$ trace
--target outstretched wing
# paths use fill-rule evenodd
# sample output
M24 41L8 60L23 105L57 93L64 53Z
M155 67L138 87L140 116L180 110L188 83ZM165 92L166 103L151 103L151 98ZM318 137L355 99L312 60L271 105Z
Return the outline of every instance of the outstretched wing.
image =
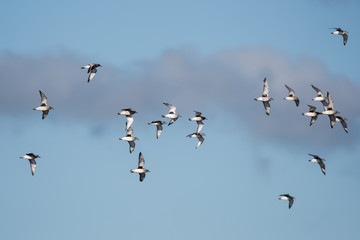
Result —
M88 83L94 78L97 71L97 70L98 69L95 68L91 69L88 79Z
M140 151L139 156L138 168L144 168L145 161L141 152Z
M174 113L174 115L176 111L176 107L168 103L162 103L165 105L169 107L170 108L169 113Z
M39 91L41 98L41 104L39 105L43 106L47 106L47 102L48 100L45 94L39 90Z
M268 83L266 78L264 78L264 84L262 96L267 97L269 93L269 88Z
M291 97L295 95L295 94L294 90L289 87L285 84L285 86L288 90L289 92L289 96L291 96Z
M348 35L347 34L343 34L343 41L344 47L346 44L348 39Z

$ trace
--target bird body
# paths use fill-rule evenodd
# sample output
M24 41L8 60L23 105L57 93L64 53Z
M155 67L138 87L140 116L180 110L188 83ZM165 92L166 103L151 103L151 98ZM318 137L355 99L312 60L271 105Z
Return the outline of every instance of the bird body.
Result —
M268 83L266 78L265 77L263 81L264 83L264 84L262 96L255 98L254 100L263 102L264 107L267 115L270 115L270 104L269 102L274 99L268 96L269 90L269 88Z
M164 118L169 118L171 119L168 125L169 126L175 122L180 116L181 118L181 115L177 114L176 113L176 108L175 106L168 103L162 103L165 105L169 107L170 108L168 113L164 115L161 116Z
M139 173L139 180L141 183L144 179L146 175L146 172L150 172L149 170L144 168L145 161L141 152L140 151L139 156L138 168L134 169L131 169L130 172L133 173Z
M279 200L288 200L289 202L289 209L292 207L295 197L292 196L288 194L281 194L279 198Z
M324 175L326 175L326 171L324 161L326 160L322 158L321 159L318 155L308 154L314 158L308 161L310 162L314 162L318 163Z
M38 158L40 158L40 156L32 153L28 153L25 155L20 157L20 158L29 160L31 172L33 176L34 176L34 175L36 168L36 163L35 159Z
M290 101L294 101L297 107L299 104L299 98L295 96L295 94L294 90L289 87L285 84L285 86L288 90L289 92L288 96L283 99Z
M333 32L331 32L331 34L344 36L343 37L343 45L345 46L347 42L348 38L348 34L346 33L349 33L345 30L340 29L342 28L334 28L336 30Z
M88 79L88 83L93 79L97 71L97 67L103 67L99 64L95 63L91 64L89 64L81 67L81 69L88 69L87 73L89 73Z
M166 122L158 120L154 121L151 122L147 124L149 125L154 125L158 128L157 129L156 135L157 139L159 138L163 129L162 125L166 124Z
M53 107L47 105L47 102L48 100L45 94L39 90L39 91L41 98L41 102L39 107L33 108L33 110L41 111L43 112L42 117L42 119L46 118L47 114L48 116L49 111L53 109Z

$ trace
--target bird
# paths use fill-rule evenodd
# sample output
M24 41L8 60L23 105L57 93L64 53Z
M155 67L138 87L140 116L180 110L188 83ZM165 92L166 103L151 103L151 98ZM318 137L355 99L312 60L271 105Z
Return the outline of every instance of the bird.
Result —
M336 121L341 123L343 127L343 129L344 129L347 134L348 132L348 130L346 120L348 120L347 118L339 116L335 116Z
M81 67L81 69L88 69L87 73L89 73L88 82L89 83L94 77L97 71L97 67L102 67L101 65L96 63L91 63L93 64L89 64Z
M130 126L127 130L126 135L125 137L118 138L121 140L128 141L129 145L129 150L131 154L134 151L135 147L135 140L139 140L138 138L133 136L133 130Z
M292 207L295 197L292 196L288 194L280 194L282 195L278 195L280 196L279 200L288 200L289 202L289 209Z
M324 163L325 159L321 158L318 155L308 154L314 158L308 161L311 162L317 162L319 165L324 175L326 175L325 165Z
M39 91L41 98L41 102L39 107L33 108L33 110L36 110L44 112L42 114L42 119L45 119L49 112L49 110L55 109L52 107L47 105L47 102L48 100L45 94L39 90Z
M131 109L132 108L128 108L126 109L122 109L121 112L116 113L119 115L125 115L127 120L126 126L126 130L128 130L131 126L134 120L132 116L133 114L137 113L136 111Z
M262 96L254 99L254 100L258 101L262 101L264 106L266 110L266 114L269 115L270 115L270 104L269 102L274 99L268 96L269 92L269 88L266 77L265 79L264 77L264 84Z
M321 101L323 105L326 105L327 103L325 100L328 98L326 97L322 94L321 90L316 87L313 85L311 85L313 89L317 92L317 97L316 97L311 100L316 101Z
M161 133L163 129L162 125L167 123L164 121L156 120L154 121L153 121L147 124L150 125L155 125L157 127L156 136L157 140L159 138Z
M197 149L203 142L204 140L203 136L205 136L205 134L203 133L193 133L186 136L192 138L193 138L197 137L195 138L198 138L198 142L195 148Z
M331 32L331 34L338 35L342 35L343 37L343 42L344 46L346 45L348 38L347 32L348 33L346 30L342 30L341 28L332 28L336 30L333 32Z
M139 179L141 183L144 179L146 175L146 172L150 172L149 170L144 168L145 161L141 152L140 151L139 156L138 168L134 169L131 169L130 172L133 173L139 173Z
M326 105L323 102L324 111L320 112L320 114L328 115L330 120L330 124L331 128L333 128L335 124L336 121L335 114L339 113L341 113L336 110L334 110L334 102L329 92L327 92L327 97L328 101Z
M161 116L165 118L169 118L171 119L168 125L169 126L175 122L180 116L181 118L181 115L177 114L176 113L176 108L175 106L168 103L164 103L166 102L162 103L170 108L170 109L168 113L164 115Z
M309 112L302 113L302 115L308 116L311 117L310 124L310 126L315 122L319 113L319 112L314 111L316 110L316 107L309 105L308 105L310 109L309 108Z
M208 119L206 117L202 116L202 113L197 111L193 111L195 112L195 117L189 118L189 121L196 121L198 125L196 133L199 133L203 127L204 125L205 124L201 121Z
M32 153L29 153L25 154L26 155L20 157L20 158L29 160L31 172L33 176L34 176L34 175L36 168L36 163L35 159L38 158L40 158L40 156Z
M294 101L297 107L299 105L299 101L298 97L295 96L295 94L294 90L289 87L285 84L285 86L288 90L289 92L288 97L283 98L286 100L293 101Z

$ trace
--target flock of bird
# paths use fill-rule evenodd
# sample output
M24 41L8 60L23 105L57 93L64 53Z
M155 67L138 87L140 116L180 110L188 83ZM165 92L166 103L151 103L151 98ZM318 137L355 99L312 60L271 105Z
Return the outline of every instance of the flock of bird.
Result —
M324 111L320 112L316 112L316 106L308 105L310 108L308 112L302 113L303 115L311 117L310 126L316 121L318 115L329 115L331 129L333 128L336 122L340 122L347 133L348 133L346 118L340 116L336 116L339 112L334 109L334 102L329 92L328 91L326 97L322 94L321 90L313 85L310 86L317 92L317 96L311 100L315 101L319 101L323 104ZM126 133L125 137L120 137L119 140L127 141L129 145L130 154L135 150L135 141L139 139L133 135L133 130L131 127L134 121L133 115L138 113L130 108L126 108L117 113L119 115L124 115L127 121L125 129ZM207 119L201 112L195 111L195 116L187 120L197 122L197 127L196 131L188 135L189 138L198 138L198 141L195 148L197 149L204 141L205 134L201 131L204 125L203 121ZM254 99L257 101L261 101L263 104L267 115L270 115L270 101L274 100L269 95L269 86L266 78L265 77L262 95ZM132 173L138 173L140 182L144 180L146 173L151 171L145 168L145 159L140 151L138 159L138 167L129 171ZM45 119L49 113L54 108L48 105L48 99L44 93L39 90L41 99L40 106L32 109L35 110L42 111L42 119ZM176 113L176 108L174 105L167 103L162 103L169 108L169 112L161 117L170 119L168 126L172 125L181 115ZM39 155L32 153L28 153L20 157L20 158L29 160L31 173L34 176L36 168L36 159L41 157ZM87 82L89 83L95 76L97 72L97 68L102 66L97 63L93 63L81 67L81 69L87 69L88 77ZM295 94L294 90L285 84L285 86L289 92L288 96L283 99L295 102L296 106L299 106L300 100ZM156 138L159 138L163 129L162 125L166 124L166 121L155 120L147 124L156 126ZM308 161L318 163L324 176L325 174L325 159L321 158L318 155L308 154L314 158ZM346 45L348 38L347 31L343 30L340 28L333 28L336 30L330 34L339 35L343 36L343 44ZM288 194L280 194L279 200L289 200L289 209L292 207L295 197Z

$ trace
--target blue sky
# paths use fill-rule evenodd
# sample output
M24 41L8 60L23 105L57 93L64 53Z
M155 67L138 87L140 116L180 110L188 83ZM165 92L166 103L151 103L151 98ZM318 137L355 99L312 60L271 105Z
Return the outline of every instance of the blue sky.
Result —
M0 124L3 172L0 176L1 202L0 239L150 239L277 239L283 235L296 239L354 239L358 234L360 208L356 203L359 197L360 109L356 94L360 89L358 72L360 3L356 1L166 1L13 1L2 4L1 25L3 31L0 47ZM307 104L315 105L320 111L323 107L310 99L316 96L311 84L330 92L341 115L348 118L349 134L345 133L339 123L331 130L327 116L320 116L313 126L309 127L309 118L300 114L308 110ZM134 135L139 138L134 152L130 155L127 142L117 140L125 135L125 117L115 114L123 108L135 108ZM160 119L169 109L162 102L174 103L182 117L171 126L165 126L159 139L155 139L155 127L146 123ZM206 134L204 143L195 150L196 140L185 137L196 130L196 124L186 120L199 110L208 118L202 131ZM264 76L268 78L272 100L270 116L266 116L262 104L253 100L261 94ZM41 120L41 113L31 110L40 103L39 88L48 96L49 105L54 107L46 119ZM129 170L137 166L139 151L144 155L146 167L151 171L142 183ZM28 162L18 157L32 151L40 156L35 176L31 176ZM92 62L103 64L92 82L88 85L86 72L79 67ZM308 162L308 152L326 158L327 175L323 176L317 164ZM331 27L341 27L349 31L349 42L343 47L341 36L330 35ZM282 99L288 94L284 84L291 86L300 98L300 106ZM290 211L286 202L277 199L281 193L289 193L297 197Z

